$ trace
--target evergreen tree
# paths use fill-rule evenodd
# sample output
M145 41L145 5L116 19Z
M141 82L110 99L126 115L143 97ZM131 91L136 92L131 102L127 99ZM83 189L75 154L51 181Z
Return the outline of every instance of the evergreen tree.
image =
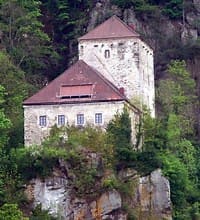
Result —
M39 19L41 17L40 6L40 1L36 0L2 0L0 3L0 28L2 32L2 45L10 55L14 64L18 67L22 68L26 72L30 74L43 74L43 72L50 64L51 56L55 54L52 50L50 44L50 40L47 34L45 34L42 29L44 27Z

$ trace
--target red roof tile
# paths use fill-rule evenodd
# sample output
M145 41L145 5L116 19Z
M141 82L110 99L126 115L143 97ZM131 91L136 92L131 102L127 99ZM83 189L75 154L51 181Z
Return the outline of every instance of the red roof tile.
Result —
M79 40L83 40L100 39L115 38L134 37L139 37L139 34L134 31L133 28L130 27L116 16L113 16L107 20L103 23L98 26L86 34L79 38Z
M93 68L88 65L83 61L79 60L62 74L55 79L49 84L34 95L23 102L24 105L50 104L74 103L85 102L112 101L118 101L126 99L112 83L105 78L97 71Z

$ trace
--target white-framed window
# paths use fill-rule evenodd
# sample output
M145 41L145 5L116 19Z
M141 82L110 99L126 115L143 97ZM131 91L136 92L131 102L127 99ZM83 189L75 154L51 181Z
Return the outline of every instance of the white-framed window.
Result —
M102 113L95 113L95 124L102 124L103 122Z
M65 125L65 115L58 115L58 122L57 120L58 125L63 126L61 125Z
M84 125L84 114L77 114L77 125Z
M104 54L105 58L109 58L110 56L110 50L105 50Z
M47 119L46 115L42 115L44 116L40 116L39 119L39 125L42 126L47 126Z

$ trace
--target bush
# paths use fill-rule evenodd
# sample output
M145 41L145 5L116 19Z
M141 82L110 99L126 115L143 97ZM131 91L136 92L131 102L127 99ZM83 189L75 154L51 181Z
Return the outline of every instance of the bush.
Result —
M24 180L29 180L33 178L36 178L37 176L44 177L48 176L51 172L53 168L53 167L57 167L59 158L65 158L67 154L66 150L64 149L52 147L32 146L34 147L13 149L12 152L12 159L14 160L18 167L18 169Z
M30 216L30 220L58 220L58 218L56 218L50 215L47 210L43 210L41 209L41 205L37 205L35 209L34 208L33 213L31 217Z
M192 184L189 178L188 172L185 166L178 158L171 154L167 153L160 155L160 158L163 164L162 165L163 174L167 177L169 178L171 191L171 197L173 205L179 210L180 209L186 206L186 199Z
M4 204L0 209L0 219L5 220L28 220L28 218L23 217L23 213L18 209L18 205L16 204Z
M181 17L182 16L183 4L183 0L167 0L164 7L163 12L165 14L171 18L172 19L176 19Z

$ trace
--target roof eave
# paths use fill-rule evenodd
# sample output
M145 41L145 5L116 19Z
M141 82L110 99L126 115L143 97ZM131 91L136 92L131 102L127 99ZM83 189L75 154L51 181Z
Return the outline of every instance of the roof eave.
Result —
M24 108L25 106L40 105L56 105L69 104L73 104L86 103L90 103L105 102L115 102L122 101L126 101L126 99L120 98L120 99L104 100L91 100L85 101L87 100L82 101L78 101L64 102L37 102L27 103L23 103Z
M140 37L139 33L138 35L132 36L116 37L118 36L112 37L113 36L107 37L103 37L105 38L99 37L93 37L89 38L91 37L87 38L84 38L84 36L79 38L78 37L78 42L82 40L101 40L114 39L118 39L122 38L120 39L127 38L139 38Z

